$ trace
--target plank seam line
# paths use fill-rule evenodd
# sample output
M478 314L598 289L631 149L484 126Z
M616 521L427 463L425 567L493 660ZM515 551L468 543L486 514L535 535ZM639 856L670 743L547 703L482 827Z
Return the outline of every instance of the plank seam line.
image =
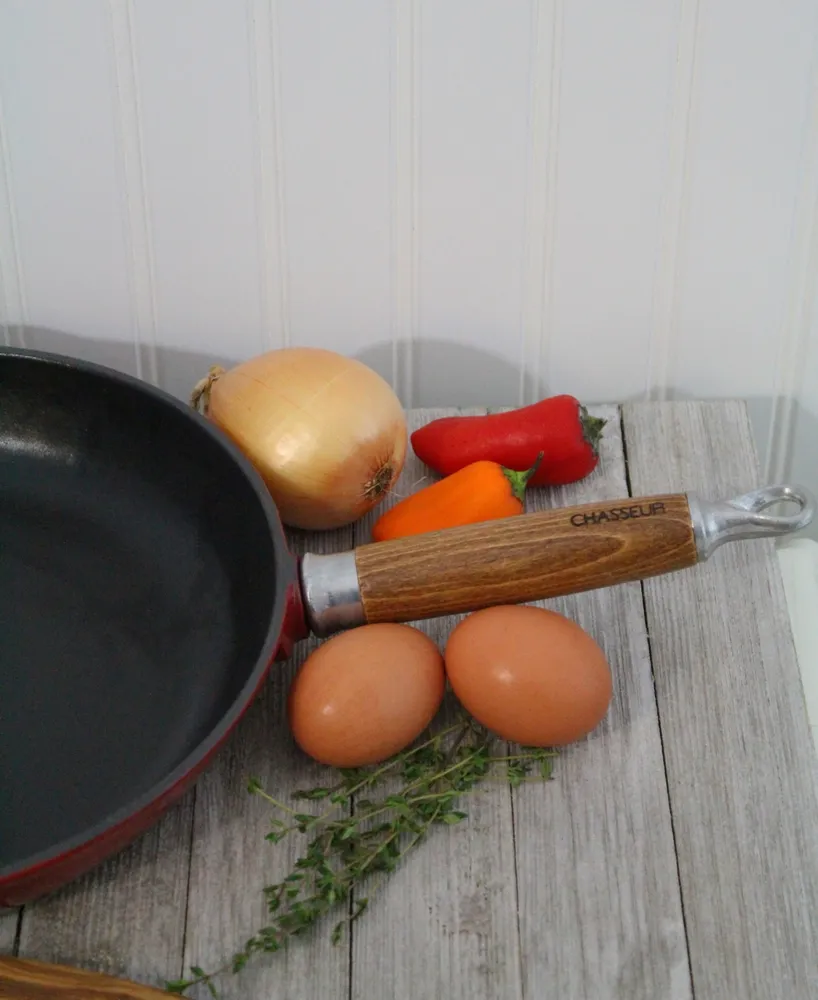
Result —
M664 773L674 857L686 951L691 1000L695 1000L696 993L694 981L684 893L682 883L677 844L677 835L670 789L662 719L656 687L653 659L652 642L651 638L644 581L639 581L641 603L645 623L648 657L651 667L651 680L653 689L662 759L662 764ZM619 415L627 494L633 496L623 409L620 406Z
M356 899L355 885L353 884L350 890L347 911L349 920L347 926L347 939L348 947L347 970L347 996L348 1000L353 1000L354 978L353 968L354 952L354 945L355 925L351 918L354 911L354 907ZM351 795L349 805L349 816L352 818L355 814L355 796Z
M185 975L185 964L187 956L187 938L190 908L190 900L192 877L192 866L194 845L196 810L198 795L198 787L194 784L191 790L190 830L188 839L187 862L187 874L184 911L182 925L182 937L179 975L183 979Z
M515 802L514 788L509 784L509 793L512 836L512 849L514 865L514 884L515 916L517 935L517 960L519 969L520 985L520 995L525 1000L526 994L523 957L522 952L522 942L520 912L519 875Z
M12 946L12 956L18 956L22 935L22 929L25 907L21 907L18 912L14 938Z

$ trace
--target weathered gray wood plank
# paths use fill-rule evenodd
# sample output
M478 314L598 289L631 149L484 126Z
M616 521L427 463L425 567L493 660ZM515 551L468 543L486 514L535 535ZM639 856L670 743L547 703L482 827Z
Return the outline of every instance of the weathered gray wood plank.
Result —
M513 1000L521 995L519 939L517 930L512 821L508 787L498 783L466 798L463 804L469 818L457 827L436 828L372 897L368 911L353 927L352 1000L397 997L415 1000ZM434 477L411 453L396 492L401 496L417 490ZM449 632L460 617L415 623L443 648ZM410 428L416 427L453 410L422 410L409 413ZM360 541L369 541L368 519L362 523Z
M128 848L85 877L24 909L19 952L20 956L78 966L154 985L162 985L168 976L179 972L182 954L188 875L193 792L189 792L157 825Z
M14 948L15 941L19 916L19 911L13 910L14 911L0 912L0 954L11 954Z
M317 643L311 639L298 645L291 662L274 664L267 685L236 730L224 752L198 783L194 830L184 968L197 964L208 971L220 966L259 928L269 923L262 888L287 876L306 841L296 835L274 846L264 841L274 815L268 803L246 792L248 776L258 777L267 792L286 803L295 790L328 783L333 773L309 760L293 743L286 720L286 698L290 683L299 665ZM300 1000L347 1000L349 977L349 947L334 947L329 940L333 920L292 943L285 951L255 958L238 976L227 975L217 983L223 1000L288 1000L296 994ZM295 534L290 539L293 550L318 552L345 551L353 545L353 529L325 533ZM191 997L209 997L203 986L190 991Z
M606 719L588 739L562 751L555 763L554 780L546 785L524 786L514 792L514 806L525 997L536 1000L544 996L636 1000L684 1000L691 996L688 959L640 584L635 583L541 603L568 616L593 635L604 649L614 676L614 699ZM607 418L598 470L585 480L561 489L533 491L530 506L539 508L621 498L628 496L618 408L596 407L593 413Z
M644 588L696 999L739 997L743 1000L818 997L818 784L800 680L777 562L770 541L751 541L724 546L704 566L644 582ZM762 485L744 404L732 402L626 406L624 415L632 491L636 494L689 489L712 499L723 499Z

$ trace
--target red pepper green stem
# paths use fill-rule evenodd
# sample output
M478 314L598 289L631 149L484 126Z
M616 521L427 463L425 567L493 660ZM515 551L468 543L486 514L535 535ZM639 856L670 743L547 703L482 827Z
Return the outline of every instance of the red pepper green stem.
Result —
M511 485L514 496L523 503L524 499L524 494L529 481L534 476L542 461L544 456L544 452L540 451L536 460L532 466L527 470L521 472L502 467L502 471Z
M590 415L587 409L584 405L580 405L580 421L582 428L583 436L588 445L592 448L595 454L598 453L598 445L601 438L603 429L607 422L604 418L595 417Z

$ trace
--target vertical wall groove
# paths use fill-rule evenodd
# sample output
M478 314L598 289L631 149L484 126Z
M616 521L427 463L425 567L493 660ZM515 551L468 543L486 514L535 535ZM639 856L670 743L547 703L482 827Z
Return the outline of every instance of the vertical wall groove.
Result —
M125 235L129 259L129 285L131 297L136 375L155 384L159 383L157 343L158 327L151 217L143 139L136 42L133 24L134 19L133 0L109 0L111 34L113 47L116 124L119 159L121 197L124 201Z
M3 339L6 346L25 346L24 326L29 322L20 249L20 241L14 201L14 191L2 99L0 94L0 325L3 329Z
M391 154L391 269L392 383L404 405L411 408L414 398L414 345L418 335L420 305L419 260L421 229L419 188L421 116L420 97L420 0L394 0L393 9L390 132Z
M686 221L689 208L690 188L690 161L689 152L693 125L700 0L681 0L675 70L673 83L666 185L660 216L660 243L654 281L653 312L646 373L646 398L664 400L671 390L672 374L672 355L678 322L677 310Z
M790 478L792 451L798 398L801 392L805 365L812 327L812 313L818 292L818 35L813 53L813 73L809 116L805 129L800 187L795 204L789 272L790 277L786 310L779 339L780 345L772 412L765 459L765 481L782 482Z
M543 390L543 379L548 370L552 316L553 281L557 203L560 98L562 66L563 0L534 0L532 10L532 32L529 136L528 140L524 250L519 398L520 405L534 400Z
M289 345L291 341L287 271L287 237L284 211L285 183L282 152L280 58L277 0L248 0L247 14L251 56L250 73L252 112L256 146L254 172L258 246L261 343L265 350Z

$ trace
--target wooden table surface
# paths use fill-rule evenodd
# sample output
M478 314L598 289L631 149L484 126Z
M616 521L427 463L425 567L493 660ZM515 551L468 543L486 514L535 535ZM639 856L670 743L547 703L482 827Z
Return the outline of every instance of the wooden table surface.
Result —
M600 641L612 666L616 695L606 720L591 737L558 756L553 781L512 790L498 783L468 800L469 821L439 830L387 881L343 947L332 947L327 926L220 984L224 998L323 1000L516 1000L608 1000L712 1000L805 1000L818 994L818 777L777 562L770 541L729 544L696 569L547 603L578 621ZM193 964L214 967L264 921L261 887L286 874L296 846L266 844L269 816L262 801L245 793L245 776L254 774L283 798L289 790L321 783L325 775L295 751L284 724L283 703L289 680L312 644L304 643L291 664L280 666L213 767L157 827L100 869L48 899L0 917L0 952L88 967L159 986ZM632 404L594 409L608 418L599 470L576 486L530 493L530 508L680 490L723 499L762 485L745 408L740 402ZM369 521L329 535L309 537L301 547L334 552L368 539ZM410 458L398 494L417 488L427 470ZM422 626L442 641L453 620L443 619ZM445 411L413 412L413 427Z

